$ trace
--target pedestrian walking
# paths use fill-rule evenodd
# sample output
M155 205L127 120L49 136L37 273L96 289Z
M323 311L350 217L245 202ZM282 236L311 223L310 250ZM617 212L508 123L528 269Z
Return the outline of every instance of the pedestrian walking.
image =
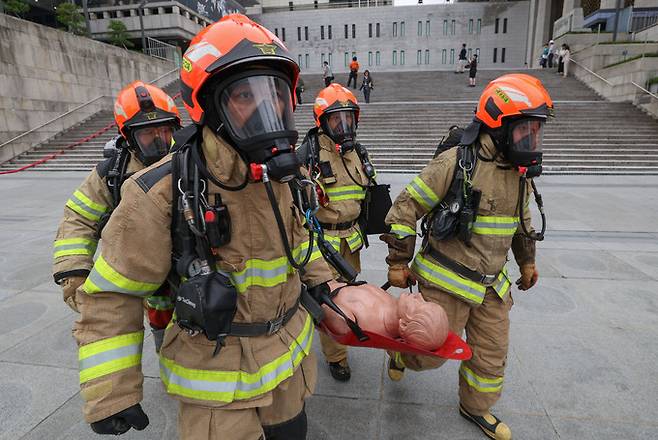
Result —
M334 76L330 66L328 62L326 60L323 64L323 77L325 85L325 87L329 86L332 82L334 80Z
M541 68L545 68L547 67L548 55L549 51L548 44L544 44L541 55L540 60L540 64Z
M477 70L477 66L478 58L477 54L474 54L471 59L469 63L469 86L471 87L475 87L475 81Z
M458 71L454 72L456 73L464 73L464 66L466 65L467 61L467 55L466 44L464 43L459 53L458 58Z
M361 87L360 85L360 90L362 90L364 95L365 102L368 103L370 102L370 93L374 87L374 83L370 74L369 70L365 70L363 76L363 81Z
M347 86L345 87L349 87L353 79L353 88L356 89L357 83L357 77L359 68L359 64L355 55L352 59L352 61L349 66L350 70Z

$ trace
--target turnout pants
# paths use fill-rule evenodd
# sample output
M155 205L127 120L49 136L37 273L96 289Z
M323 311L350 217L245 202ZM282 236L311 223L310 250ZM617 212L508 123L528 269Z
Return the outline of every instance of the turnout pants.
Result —
M339 362L347 358L347 347L335 341L323 332L319 332L322 351L327 362ZM340 253L355 270L359 273L361 272L360 261L360 250L352 253L347 243L347 239L341 239ZM332 270L334 278L338 279L339 275L334 268L330 266Z
M459 392L460 402L469 413L477 415L485 415L501 396L509 342L509 312L514 302L509 292L502 300L491 287L487 289L484 301L480 306L473 306L460 299L433 286L421 285L420 289L424 299L440 304L445 310L449 320L450 330L459 335L465 330L466 340L473 352L472 358L461 363L459 373ZM418 371L437 368L445 363L446 359L406 354L400 354L406 368Z
M184 402L180 402L178 416L178 435L180 440L261 440L264 436L263 427L269 427L279 425L292 420L299 416L304 408L304 399L311 395L315 385L316 375L316 357L311 353L302 362L293 375L272 391L271 405L266 406L229 409L205 407ZM290 435L284 437L298 440L298 429L293 428L296 432L295 436ZM245 401L245 406L249 405L249 401Z

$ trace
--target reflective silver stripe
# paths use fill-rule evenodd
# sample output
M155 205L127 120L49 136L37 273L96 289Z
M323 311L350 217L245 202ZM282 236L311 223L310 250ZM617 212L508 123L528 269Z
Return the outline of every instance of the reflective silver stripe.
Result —
M97 287L99 292L109 292L122 293L134 296L144 297L150 295L158 289L146 290L148 291L128 289L120 286L111 282L105 278L96 270L96 266L95 265L88 277L88 281L92 283Z
M246 269L244 273L237 275L237 273L230 273L230 276L235 284L243 284L247 283L248 279L251 278L256 277L268 279L287 274L288 270L288 265L287 261L284 265L273 269L266 269L255 267L251 267Z
M457 288L468 292L480 299L480 303L484 298L484 293L474 289L467 285L459 282L437 271L435 271L416 258L413 264L416 265L430 276L436 278ZM423 272L418 272L419 276L423 276ZM431 277L428 281L432 282ZM444 268L444 270L449 271L448 269ZM453 274L457 277L459 275Z
M84 359L79 360L79 367L80 371L100 365L104 363L134 355L141 355L143 343L138 344L130 345L106 351L93 355Z
M79 244L75 244L57 245L54 247L55 251L73 250L78 249L84 249L89 251L92 253L94 252L97 246L95 243L81 243Z
M349 195L356 195L360 196L365 195L365 191L363 190L343 190L341 191L327 191L327 195L328 194L330 198L333 197L337 197Z
M508 223L503 223L487 222L477 221L473 223L473 227L483 228L504 229L509 229L514 228L518 226L518 222Z
M86 212L87 212L95 217L100 219L100 217L106 212L104 211L99 211L92 208L87 205L73 194L69 200L70 201L80 208Z
M417 176L412 182L410 182L408 186L412 188L415 192L412 192L412 198L416 194L421 197L427 208L432 209L437 203L438 205L438 200L432 198L432 196L427 193L416 181Z
M460 368L460 372L469 385L470 386L478 391L488 393L499 392L502 388L504 378L502 377L491 379L480 378L474 374L471 370L466 367L462 365Z

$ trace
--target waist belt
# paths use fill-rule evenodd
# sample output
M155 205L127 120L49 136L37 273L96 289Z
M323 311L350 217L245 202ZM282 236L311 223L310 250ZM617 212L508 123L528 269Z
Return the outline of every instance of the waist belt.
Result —
M250 323L232 323L231 325L230 336L245 337L253 337L267 335L271 335L277 332L288 323L295 314L296 313L300 303L300 299L299 296L294 305L277 318L266 322Z
M358 218L351 221L333 224L320 222L320 224L323 229L334 230L346 230L350 228L358 223Z
M470 269L443 254L430 246L427 246L426 253L443 266L451 270L461 276L472 281L483 284L490 285L496 281L498 274L492 275L485 275Z

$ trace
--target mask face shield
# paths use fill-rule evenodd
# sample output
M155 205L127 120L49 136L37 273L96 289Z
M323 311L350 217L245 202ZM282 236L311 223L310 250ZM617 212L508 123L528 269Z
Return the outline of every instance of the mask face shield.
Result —
M507 156L512 165L526 167L541 164L545 119L541 118L525 118L510 123L507 136L508 144Z
M223 121L229 135L238 147L248 152L255 150L294 144L297 138L293 114L292 96L288 82L281 77L274 75L256 75L242 78L232 82L217 92L215 96L217 106L223 116Z
M328 136L337 144L342 146L344 151L348 151L352 149L356 136L356 116L354 110L344 110L327 113L321 117L321 126L324 132Z
M174 131L174 125L169 122L163 124L151 125L136 128L132 131L132 135L133 142L139 151L137 155L140 160L146 166L153 164L164 157L169 151L171 144Z

